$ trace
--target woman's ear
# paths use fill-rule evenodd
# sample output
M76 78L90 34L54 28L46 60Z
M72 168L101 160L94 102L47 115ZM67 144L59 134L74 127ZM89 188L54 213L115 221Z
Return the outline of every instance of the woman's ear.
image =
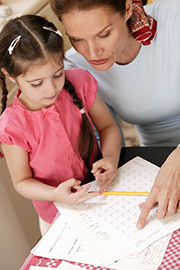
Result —
M126 0L125 15L125 19L126 21L131 17L132 13L132 0Z
M10 75L4 68L1 68L1 72L10 80L14 83L16 83L15 79L12 77Z

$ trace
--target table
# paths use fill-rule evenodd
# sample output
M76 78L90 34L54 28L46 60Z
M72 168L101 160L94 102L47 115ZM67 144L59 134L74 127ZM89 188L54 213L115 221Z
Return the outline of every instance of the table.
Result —
M123 147L121 153L119 164L121 166L133 158L139 156L153 163L158 166L162 165L168 156L176 147ZM167 249L164 256L161 264L157 270L180 270L180 229L175 231L172 236ZM19 270L29 270L31 265L40 266L52 267L56 267L61 264L61 260L51 259L38 257L31 255L29 256L23 265ZM73 263L73 264L80 266L84 269L95 270L110 270L110 268L100 267L94 267L90 265L79 263Z

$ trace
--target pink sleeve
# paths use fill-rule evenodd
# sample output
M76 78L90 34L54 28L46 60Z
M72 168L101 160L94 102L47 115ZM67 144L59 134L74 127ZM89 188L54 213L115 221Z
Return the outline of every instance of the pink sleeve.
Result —
M26 138L25 133L27 129L24 125L24 124L16 114L12 113L10 109L6 109L0 118L0 143L8 144L9 145L17 145L24 149L26 151L30 151L31 149Z
M94 103L95 102L98 89L98 85L96 80L95 79L87 70L79 69L74 69L72 70L66 70L66 76L68 80L70 80L73 85L75 89L77 94L78 94L87 110L88 112Z
M93 76L87 71L83 70L84 76L81 77L84 77L83 88L83 98L82 96L83 103L86 107L88 112L94 103L95 102L98 89L98 85L97 82Z

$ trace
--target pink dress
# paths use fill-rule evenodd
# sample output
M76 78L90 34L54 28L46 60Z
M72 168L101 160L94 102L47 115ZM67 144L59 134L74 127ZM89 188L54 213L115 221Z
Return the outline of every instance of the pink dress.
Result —
M78 152L78 141L80 133L82 116L76 105L74 105L70 94L63 88L56 101L50 106L39 111L30 111L18 100L19 90L11 105L6 109L0 118L0 143L4 143L10 145L16 144L28 152L29 158L29 164L32 170L33 177L46 184L56 187L61 183L71 178L75 178L82 181L86 176L88 171ZM73 85L77 94L82 101L87 115L89 110L95 101L97 90L97 83L93 77L86 71L81 69L65 70L66 77ZM32 201L37 212L45 222L51 223L57 213L57 210L53 202L45 201ZM97 159L98 155L97 151L93 150L90 160L91 164Z

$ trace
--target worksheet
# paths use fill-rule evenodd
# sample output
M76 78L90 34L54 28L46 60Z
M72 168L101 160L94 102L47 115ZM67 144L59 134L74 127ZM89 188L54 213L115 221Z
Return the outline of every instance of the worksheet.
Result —
M88 218L88 224L91 228L91 233L88 237L86 232L87 228L81 228L82 230L76 229L76 226L73 226L72 222L67 221L66 215L61 214L57 219L52 225L48 231L31 251L31 253L37 256L57 259L61 259L89 264L96 266L103 265L108 265L115 262L116 260L131 254L132 250L130 250L128 246L120 241L118 237L113 237L106 227L104 225L97 222L92 218Z
M119 260L115 263L109 265L109 267L115 269L132 270L157 270L161 263L168 245L172 235L172 233L161 238L140 252L136 252L124 258Z
M73 229L69 230L68 235L66 233L65 227L67 226L62 216L59 216L48 231L33 249L31 253L37 256L58 259L70 260L71 261L85 263L96 266L101 265L102 267L102 263L97 259L96 255L87 245L83 245L77 233ZM122 257L123 249L123 245L122 241L119 245L119 258L121 258L114 263L114 261L107 266L113 269L134 270L156 270L161 262L167 247L168 243L170 239L171 235L166 235L153 243L145 249L138 253L131 253L130 249L127 256ZM103 249L106 245L102 243L100 251L103 252Z
M57 259L64 259L74 261L81 261L88 264L91 263L97 265L101 264L96 255L93 251L89 249L86 243L83 243L79 237L78 232L69 224L67 222L65 218L63 219L61 214L56 220L48 231L31 251L31 253L37 256L50 258Z
M138 204L144 201L147 197L131 196L107 195L103 195L94 198L82 204L72 206L65 204L55 204L59 211L60 215L45 235L32 251L33 255L44 257L60 259L90 264L97 266L107 266L116 269L130 270L134 264L138 267L133 269L156 270L162 259L169 241L172 232L179 228L180 220L180 214L179 214L159 220L155 218L155 210L152 210L144 229L139 232L136 228L136 224L140 211ZM118 169L118 173L113 183L107 190L130 191L140 191L146 192L150 191L151 187L158 172L159 168L153 164L139 157L136 157ZM91 191L99 190L99 184L95 180L91 185Z
M89 220L95 220L96 223L106 226L108 232L113 236L120 239L124 243L130 247L133 251L138 252L144 249L158 239L172 232L180 227L180 213L161 219L156 219L155 214L156 209L152 210L147 220L146 226L141 230L137 230L136 227L137 220L140 213L139 204L145 201L146 197L142 196L130 196L108 195L101 195L79 205L66 205L57 203L56 206L61 214L63 213L69 221L75 226L77 230L79 229L85 238L92 238L93 233L92 226L89 226ZM108 188L108 190L115 191L124 191L149 192L152 186L159 169L157 166L139 157L136 157L118 169L118 173L114 181ZM99 183L95 180L91 185L91 190L99 190ZM94 240L91 242L95 243Z

